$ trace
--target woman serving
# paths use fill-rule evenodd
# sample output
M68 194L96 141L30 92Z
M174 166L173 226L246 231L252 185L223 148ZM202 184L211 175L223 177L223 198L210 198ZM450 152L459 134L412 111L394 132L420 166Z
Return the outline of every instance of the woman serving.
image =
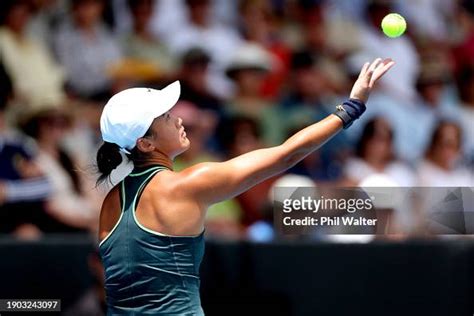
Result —
M129 315L142 314L165 315L204 315L199 298L199 267L204 251L203 233L206 210L210 205L236 196L268 178L287 170L322 145L343 128L348 128L365 110L365 105L374 83L394 65L394 61L377 59L364 65L347 101L336 107L335 112L321 121L303 129L278 146L253 151L224 162L201 163L179 172L174 172L172 166L173 159L190 147L181 118L170 115L169 111L179 99L180 91L179 82L175 82L163 89L133 88L122 91L112 97L104 108L100 122L103 144L97 154L97 163L100 174L99 182L107 179L111 173L122 161L121 151L134 163L134 170L107 194L102 206L99 231L100 251L105 271L105 286L107 297L108 315Z

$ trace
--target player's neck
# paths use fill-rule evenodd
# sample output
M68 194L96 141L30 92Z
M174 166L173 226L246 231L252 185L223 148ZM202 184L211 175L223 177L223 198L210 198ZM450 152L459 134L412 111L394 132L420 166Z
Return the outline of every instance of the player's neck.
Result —
M161 152L153 152L153 154L145 160L143 161L137 161L134 163L136 167L146 167L152 165L161 165L171 170L173 170L173 161L168 156Z

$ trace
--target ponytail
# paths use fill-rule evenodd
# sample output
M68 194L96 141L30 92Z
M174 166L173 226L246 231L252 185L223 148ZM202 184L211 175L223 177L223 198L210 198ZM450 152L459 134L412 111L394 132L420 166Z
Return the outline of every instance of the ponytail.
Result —
M106 142L105 141L99 149L97 153L97 168L100 174L100 175L97 181L97 185L102 184L105 180L109 179L112 172L115 169L120 165L122 161L122 157L119 146L117 144Z
M97 152L97 168L100 175L96 183L97 186L104 182L107 178L110 182L110 177L113 170L117 168L122 162L122 156L119 145L112 143L108 142L104 142ZM129 151L131 152L124 155L135 164L145 163L149 159L149 155L142 152L136 146ZM142 137L153 136L153 133L150 127Z

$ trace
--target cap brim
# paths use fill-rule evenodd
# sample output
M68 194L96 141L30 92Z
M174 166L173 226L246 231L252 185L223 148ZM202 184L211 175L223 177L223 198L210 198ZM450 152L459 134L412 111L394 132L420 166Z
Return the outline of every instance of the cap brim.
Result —
M162 115L167 112L176 105L179 99L181 91L180 81L175 81L157 92L160 94L160 106L156 108L159 110L156 114L155 118Z

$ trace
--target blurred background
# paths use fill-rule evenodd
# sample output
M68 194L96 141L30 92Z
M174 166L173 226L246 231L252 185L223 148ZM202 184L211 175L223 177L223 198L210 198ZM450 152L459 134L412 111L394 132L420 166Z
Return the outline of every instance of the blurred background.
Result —
M373 315L392 315L409 314L412 307L415 315L472 315L472 250L469 236L459 236L453 241L431 236L420 208L391 205L392 234L375 238L346 239L316 235L281 240L272 227L272 188L279 185L326 188L356 186L397 187L461 187L470 189L471 206L474 177L474 0L51 0L1 0L0 5L0 236L0 298L63 298L63 310L73 315L100 315L104 313L101 266L96 251L99 208L107 190L132 168L126 164L117 169L108 185L96 187L95 153L101 142L98 119L108 98L122 89L137 86L160 88L175 80L181 80L182 95L173 111L182 118L192 147L175 160L175 171L203 161L222 161L258 148L278 145L295 132L333 112L336 105L345 100L363 63L378 57L391 57L397 64L374 89L363 117L286 173L267 180L234 199L212 206L207 215L208 250L203 265L203 307L209 315L245 314L252 315ZM407 34L394 40L381 33L380 20L390 12L398 12L408 20ZM387 297L367 298L388 291Z

